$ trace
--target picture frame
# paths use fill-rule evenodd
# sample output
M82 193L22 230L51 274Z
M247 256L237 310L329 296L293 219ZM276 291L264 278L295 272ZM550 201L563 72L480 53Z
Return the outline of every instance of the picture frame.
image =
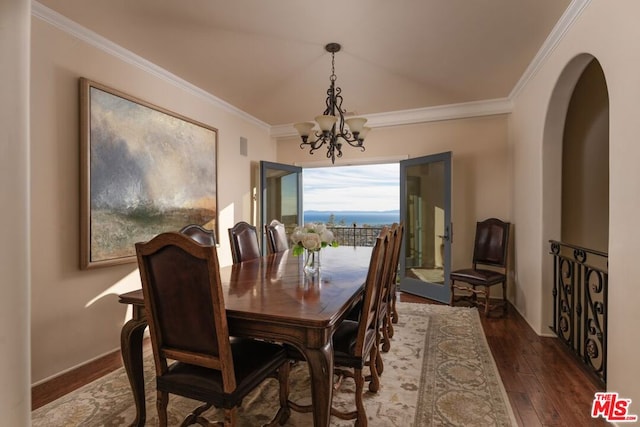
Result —
M81 175L80 214L81 238L80 263L82 269L136 262L135 243L149 240L159 233L179 230L187 224L198 224L217 233L217 129L175 113L86 78L80 78L80 141Z

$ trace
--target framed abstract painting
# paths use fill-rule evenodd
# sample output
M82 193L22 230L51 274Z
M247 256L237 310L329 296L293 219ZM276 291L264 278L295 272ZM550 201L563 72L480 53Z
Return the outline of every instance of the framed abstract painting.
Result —
M148 240L162 232L177 231L185 225L195 223L217 232L217 129L182 116L87 79L80 78L81 119L81 198L81 268L89 268L135 262L135 243Z

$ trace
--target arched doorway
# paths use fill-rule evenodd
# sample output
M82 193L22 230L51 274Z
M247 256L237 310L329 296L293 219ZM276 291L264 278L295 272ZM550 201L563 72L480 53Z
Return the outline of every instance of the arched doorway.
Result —
M552 329L602 381L606 381L606 314L609 210L609 101L605 75L598 61L590 55L583 54L575 58L565 67L554 89L547 113L543 149L543 214L544 234L552 243L548 247L554 256L544 256L543 275L545 279L543 301L544 318L548 319Z

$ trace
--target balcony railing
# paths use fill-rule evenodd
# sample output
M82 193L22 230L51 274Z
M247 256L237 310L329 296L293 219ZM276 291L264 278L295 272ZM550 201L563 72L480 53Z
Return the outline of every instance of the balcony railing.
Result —
M551 240L551 253L554 258L554 272L553 295L554 301L552 330L602 382L606 384L607 346L607 321L608 313L607 306L608 284L608 254L606 253Z
M379 233L382 227L359 227L355 224L352 226L335 226L327 225L327 228L333 232L335 238L340 246L368 246L373 247L375 243L375 240Z

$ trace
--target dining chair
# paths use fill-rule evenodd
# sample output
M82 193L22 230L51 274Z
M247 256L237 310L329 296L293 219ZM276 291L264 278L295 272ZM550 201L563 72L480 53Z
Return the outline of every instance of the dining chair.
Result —
M265 230L266 234L269 253L273 253L282 252L289 249L289 242L287 237L286 230L284 224L279 221L275 219L271 221L271 223L265 226Z
M240 221L230 228L228 230L230 240L233 263L238 263L247 260L261 257L261 253L258 240L258 235L256 227L244 221Z
M469 300L473 305L484 305L485 316L498 305L490 304L490 295L491 287L502 284L502 300L499 304L503 309L505 315L507 307L506 291L507 276L506 274L510 223L494 218L490 218L476 224L472 267L454 271L450 273L450 305L461 299ZM455 296L455 289L464 291L467 295ZM484 295L484 301L479 301L477 295ZM462 282L467 284L461 285L455 282Z
M389 352L391 343L390 339L394 334L392 319L393 313L393 295L396 291L396 284L400 247L403 235L403 228L402 224L394 223L390 230L389 248L388 252L387 261L389 264L387 270L387 276L384 280L383 287L383 294L380 307L380 317L379 315L381 344L380 348L382 352ZM379 365L379 373L381 374L383 370L383 365Z
M393 335L393 327L390 319L391 313L390 309L391 287L392 280L395 280L397 267L398 258L395 252L400 250L399 241L401 231L399 223L394 223L388 230L388 247L385 253L385 275L382 279L381 301L377 318L378 322L377 329L377 345L379 350L387 352L390 350L390 339ZM347 320L358 321L362 314L363 301L361 300L350 312L347 316ZM382 374L384 370L384 366L380 351L378 351L375 361L378 375Z
M179 233L184 234L190 237L194 240L201 244L211 246L215 246L217 242L214 230L207 229L197 224L189 224L179 230Z
M398 322L399 318L396 305L397 299L397 289L399 265L399 260L402 249L402 245L404 236L404 231L405 229L404 222L399 222L398 233L397 248L395 248L395 255L393 265L394 266L390 292L391 300L391 321L393 325ZM393 337L393 326L391 325L390 333Z
M135 244L155 364L157 398L156 403L160 427L168 424L167 407L171 393L204 403L186 416L182 425L200 424L210 425L202 414L212 406L224 409L224 426L235 426L238 420L238 409L244 397L270 376L277 374L280 386L279 397L280 408L269 425L284 424L290 413L288 406L288 390L289 360L283 346L259 340L230 337L227 322L216 247L202 245L183 234L170 232L160 234L148 242Z
M339 388L343 377L353 378L355 383L355 392L354 397L356 410L345 412L332 407L330 414L344 420L356 419L355 426L366 427L368 423L363 401L364 387L365 381L369 381L369 391L376 393L380 386L379 378L375 361L379 353L377 344L379 307L381 302L383 281L386 274L385 268L389 264L384 261L389 241L388 227L384 227L377 237L371 256L363 296L361 313L358 321L345 319L340 324L334 333L332 338L334 357L334 373L338 378L333 389ZM289 400L289 407L294 410L302 412L309 412L313 409L308 405L303 406ZM367 365L371 374L365 377L364 370Z

